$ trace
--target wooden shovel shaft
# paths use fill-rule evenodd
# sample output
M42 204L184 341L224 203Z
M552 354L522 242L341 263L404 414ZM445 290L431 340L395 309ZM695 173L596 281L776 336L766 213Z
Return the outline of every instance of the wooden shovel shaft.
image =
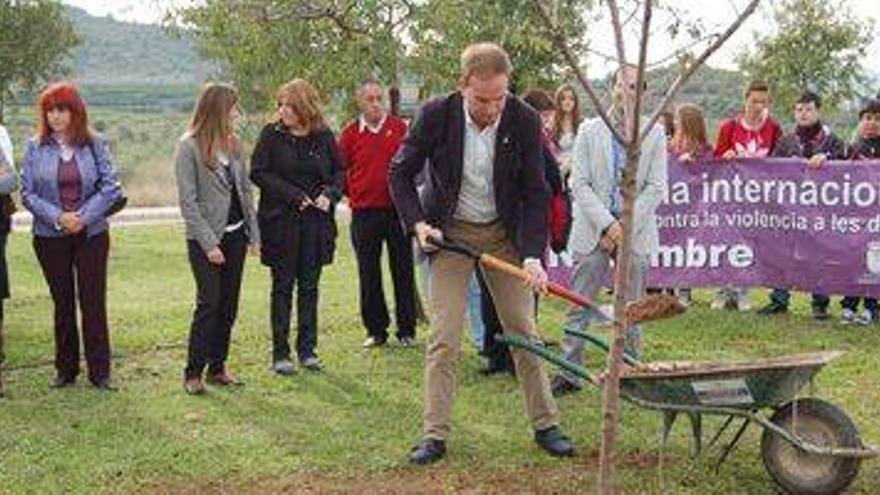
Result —
M525 270L488 254L480 254L480 261L484 266L501 271L524 280L528 280L528 275ZM588 307L599 310L597 305L587 298L554 282L550 282L546 285L549 292L581 307Z

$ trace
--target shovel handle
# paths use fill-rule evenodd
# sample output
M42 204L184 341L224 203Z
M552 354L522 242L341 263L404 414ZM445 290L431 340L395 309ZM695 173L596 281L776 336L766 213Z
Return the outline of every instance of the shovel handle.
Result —
M479 259L484 266L506 273L524 280L528 280L528 275L525 270L488 254L482 254ZM588 307L597 309L597 305L585 297L554 282L548 282L547 287L548 292L581 307Z
M523 269L489 254L481 253L470 247L450 239L439 239L429 238L430 243L440 249L468 256L478 261L484 266L510 275L525 281L529 278L527 272ZM581 307L587 307L601 311L597 304L580 294L554 282L548 282L547 287L548 292Z

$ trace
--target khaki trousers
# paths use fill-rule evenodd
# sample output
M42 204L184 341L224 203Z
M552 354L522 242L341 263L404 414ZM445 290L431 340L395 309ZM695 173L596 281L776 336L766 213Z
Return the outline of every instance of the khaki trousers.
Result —
M450 420L456 384L455 377L465 313L467 285L475 267L473 260L459 254L440 251L430 258L431 333L426 348L424 428L424 437L445 441L450 432ZM505 333L535 338L534 302L531 290L515 277L486 269L484 275ZM514 349L512 353L518 377L523 387L526 412L536 430L558 425L559 414L551 393L548 380L542 369L538 357L524 350ZM444 233L449 238L466 243L486 253L515 264L520 265L519 254L500 223L480 224L455 221Z

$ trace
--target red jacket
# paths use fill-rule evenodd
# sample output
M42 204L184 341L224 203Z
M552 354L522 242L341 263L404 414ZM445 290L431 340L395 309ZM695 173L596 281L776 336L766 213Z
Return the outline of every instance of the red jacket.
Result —
M361 119L355 119L345 126L339 138L339 147L345 171L345 193L349 198L351 209L390 208L392 204L388 182L388 171L390 162L398 150L407 131L406 123L398 117L387 115L378 132L374 133L361 123Z
M765 116L760 126L753 128L746 124L741 114L734 119L728 119L722 122L719 128L714 152L716 157L721 157L729 150L733 149L738 157L765 157L770 155L778 139L782 137L782 129L776 120L769 116Z

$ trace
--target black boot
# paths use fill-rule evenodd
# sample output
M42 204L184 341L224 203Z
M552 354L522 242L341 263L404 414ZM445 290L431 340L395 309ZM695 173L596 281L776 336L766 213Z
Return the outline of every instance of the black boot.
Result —
M427 438L414 447L409 456L408 460L410 464L417 465L426 465L434 463L438 461L444 457L446 453L445 441Z
M562 457L574 456L574 447L570 439L564 435L558 426L553 426L542 430L535 431L535 441L539 446L553 456Z

